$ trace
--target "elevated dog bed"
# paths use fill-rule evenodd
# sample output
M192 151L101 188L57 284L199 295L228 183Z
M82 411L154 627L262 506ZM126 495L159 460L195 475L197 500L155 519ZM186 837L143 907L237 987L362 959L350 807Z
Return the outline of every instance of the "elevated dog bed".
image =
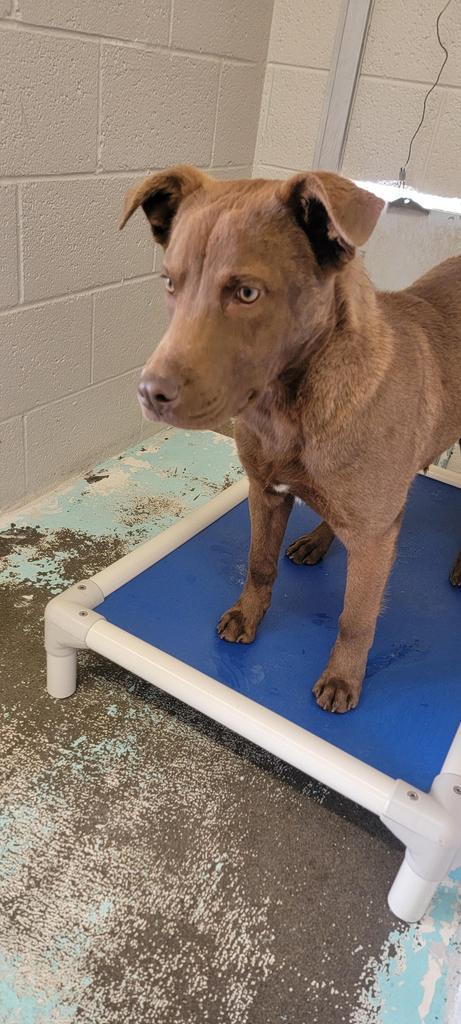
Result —
M461 538L461 490L429 477L418 477L413 487L399 543L399 550L371 654L359 708L344 715L332 715L318 708L310 690L326 663L336 632L345 582L345 552L336 540L324 562L314 567L295 566L282 556L271 607L252 646L231 645L217 637L216 624L220 614L238 598L245 576L249 534L246 481L238 482L193 514L91 578L75 585L49 603L45 619L49 693L55 698L70 696L76 688L76 649L88 647L251 740L378 815L406 847L405 858L389 895L390 908L403 920L415 921L425 912L436 886L461 856L461 592L449 586L448 571ZM315 526L318 520L305 506L296 505L290 518L286 542Z

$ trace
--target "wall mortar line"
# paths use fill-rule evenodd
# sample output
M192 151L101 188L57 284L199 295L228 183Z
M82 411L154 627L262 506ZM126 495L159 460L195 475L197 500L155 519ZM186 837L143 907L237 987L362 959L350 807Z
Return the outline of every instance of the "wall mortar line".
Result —
M137 276L98 285L94 284L85 288L70 293L70 291L56 295L44 297L24 302L0 311L0 318L14 313L49 305L65 301L69 299L75 299L95 293L121 287L128 286L132 283L153 280L159 276L158 272L151 272Z
M25 495L27 491L27 487L28 483L27 478L26 448L25 418L25 415L21 415L21 427L23 450L23 474L22 472L24 495Z
M160 44L126 39L58 28L54 26L39 26L32 23L0 19L0 30L26 32L33 34L47 36L51 35L68 39L79 39L95 46L100 44L135 50L139 52L163 53L168 56L188 57L214 63L224 60L228 60L233 63L246 65L257 63L254 59L206 51L191 50L178 47L169 47L168 43Z
M24 262L23 239L23 222L22 199L21 187L18 185L16 191L17 236L17 262L18 284L19 305L23 307L24 301Z
M175 0L171 0L170 15L169 27L168 46L171 49L174 21L174 4Z
M99 174L103 169L102 152L103 147L102 130L102 45L100 41L98 49L98 68L97 91L97 121L96 160L96 170Z
M26 495L29 487L29 462L28 441L27 430L26 417L24 413L21 418L22 420L22 430L24 450L24 467L25 489Z
M95 302L96 296L94 291L91 297L91 303L92 307L91 312L91 329L90 352L90 383L94 383L94 349L95 327Z

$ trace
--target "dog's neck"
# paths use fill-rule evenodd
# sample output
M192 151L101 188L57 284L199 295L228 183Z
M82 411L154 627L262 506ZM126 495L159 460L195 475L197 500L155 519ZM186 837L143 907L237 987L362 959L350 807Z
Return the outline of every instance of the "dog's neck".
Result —
M356 420L378 390L393 357L394 345L392 333L380 314L377 293L365 270L361 257L357 255L336 277L330 313L332 326L322 345L316 347L309 362L306 380L306 424L312 436L318 438L334 434L343 429L349 421Z
M392 358L392 337L379 316L377 294L365 270L360 255L356 257L334 277L321 325L307 335L306 340L254 405L247 408L240 418L249 429L266 438L269 430L273 437L283 434L293 443L293 434L308 435L313 443L324 440L341 430L372 398L380 384Z
M349 327L357 329L364 320L368 321L377 314L376 291L366 271L360 254L356 253L353 259L347 263L335 278L335 307L337 314L346 320Z

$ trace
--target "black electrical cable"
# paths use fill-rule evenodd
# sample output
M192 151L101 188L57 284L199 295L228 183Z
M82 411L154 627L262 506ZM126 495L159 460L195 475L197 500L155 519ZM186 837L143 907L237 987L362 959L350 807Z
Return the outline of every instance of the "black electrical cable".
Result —
M447 2L439 13L436 20L436 31L439 44L445 55L436 79L425 95L422 113L420 121L410 141L407 158L400 170L399 181L404 184L406 177L406 170L410 161L413 143L423 125L425 118L427 102L430 95L439 83L443 71L448 59L449 54L447 49L440 37L439 25L442 17L445 12L450 5L451 0L447 0Z

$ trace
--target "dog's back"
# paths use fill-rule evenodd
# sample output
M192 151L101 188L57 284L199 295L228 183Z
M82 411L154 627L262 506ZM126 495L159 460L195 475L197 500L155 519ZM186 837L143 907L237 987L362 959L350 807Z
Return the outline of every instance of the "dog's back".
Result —
M447 397L445 405L448 415L451 407L454 416L461 425L461 255L446 260L432 269L416 281L406 292L426 302L438 319L439 329L435 331L429 330L428 337L430 347L436 358L440 368L443 388Z
M379 302L397 338L399 349L415 344L424 349L425 383L433 398L439 393L441 397L441 418L435 429L433 456L456 438L461 435L461 255L446 260L419 278L410 286L398 292L378 293Z
M461 334L461 255L447 259L439 264L418 279L404 291L415 295L428 302L435 308L439 310L442 316L447 319L452 317L451 326Z

